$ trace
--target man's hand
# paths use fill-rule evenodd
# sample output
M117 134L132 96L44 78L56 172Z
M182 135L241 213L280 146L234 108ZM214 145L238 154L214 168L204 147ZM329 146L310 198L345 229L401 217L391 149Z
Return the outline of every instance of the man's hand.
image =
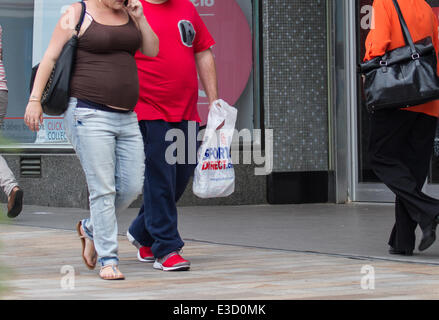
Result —
M214 102L209 105L209 112L214 104L215 105L219 108L221 108L221 104L217 101L219 100L215 100ZM225 123L225 121L224 121L215 129L218 130L219 130L224 127Z

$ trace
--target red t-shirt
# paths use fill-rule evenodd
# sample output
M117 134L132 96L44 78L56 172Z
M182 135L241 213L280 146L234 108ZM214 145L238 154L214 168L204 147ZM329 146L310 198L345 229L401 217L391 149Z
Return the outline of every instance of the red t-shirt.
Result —
M195 53L204 51L212 47L215 43L213 39L192 3L188 0L169 0L162 4L154 4L141 0L144 9L144 13L150 25L159 38L160 45L158 57L149 58L138 51L135 57L137 62L140 90L139 99L135 109L139 120L164 120L168 122L179 122L183 120L187 120L200 122L197 108L198 94L198 81L195 57Z

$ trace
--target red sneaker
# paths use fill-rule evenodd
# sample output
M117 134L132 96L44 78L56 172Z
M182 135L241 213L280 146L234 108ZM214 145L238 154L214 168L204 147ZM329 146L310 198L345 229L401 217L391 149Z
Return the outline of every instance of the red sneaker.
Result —
M137 255L138 260L142 262L146 262L151 263L155 261L155 258L153 253L152 252L151 247L147 247L143 246L139 248Z
M142 262L147 262L151 263L155 261L155 258L152 252L150 247L141 246L141 244L136 240L134 238L127 230L127 237L130 243L131 243L138 249L137 256L138 260Z
M184 271L189 270L190 266L190 262L187 260L183 259L177 251L174 251L164 257L160 259L156 259L154 263L153 268L158 269L165 271Z

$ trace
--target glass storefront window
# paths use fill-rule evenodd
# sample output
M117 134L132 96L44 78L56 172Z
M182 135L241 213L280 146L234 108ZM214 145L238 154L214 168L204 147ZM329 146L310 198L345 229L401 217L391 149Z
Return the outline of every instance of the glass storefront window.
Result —
M6 69L9 91L9 99L8 110L3 127L3 136L24 148L31 148L39 146L58 148L69 146L64 131L62 117L44 117L43 129L37 134L30 131L23 122L23 116L29 95L29 81L32 66L40 61L47 47L56 24L62 14L70 4L76 2L71 0L0 0L0 24L3 28L4 65ZM191 0L196 7L217 43L213 50L216 58L218 73L220 97L232 105L236 106L239 110L237 129L253 129L255 119L253 69L253 0ZM207 119L207 98L200 83L198 108L204 124Z
M29 96L29 82L32 65L33 30L34 16L34 0L0 0L0 24L3 30L2 40L3 60L5 68L8 88L8 107L7 114L4 120L2 131L4 137L15 143L31 143L35 141L36 135L27 128L23 121L23 115Z

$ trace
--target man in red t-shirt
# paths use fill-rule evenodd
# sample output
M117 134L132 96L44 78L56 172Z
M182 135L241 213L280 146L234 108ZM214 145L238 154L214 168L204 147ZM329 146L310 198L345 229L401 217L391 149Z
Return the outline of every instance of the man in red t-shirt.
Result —
M200 120L197 109L198 93L198 84L197 71L211 105L218 97L217 80L215 63L211 47L216 44L190 0L141 0L145 15L160 41L159 55L153 59L137 52L136 59L138 68L140 91L139 101L135 109L144 140L146 160L143 203L138 216L131 225L127 233L128 238L138 249L138 260L145 262L154 262L154 268L168 271L190 269L190 262L182 258L179 253L184 244L178 232L176 203L182 195L196 166L196 153L198 128ZM176 132L184 133L184 149L177 148L176 152L172 152L175 139L168 142L167 132L173 137ZM172 159L177 159L175 165Z

